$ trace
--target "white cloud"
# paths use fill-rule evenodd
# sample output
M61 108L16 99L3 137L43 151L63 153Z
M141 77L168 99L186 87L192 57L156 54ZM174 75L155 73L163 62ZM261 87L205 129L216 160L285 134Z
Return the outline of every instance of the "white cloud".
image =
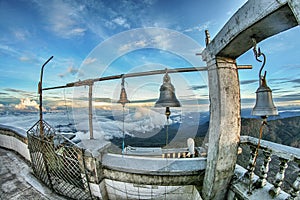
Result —
M61 0L57 0L55 1L51 1L46 4L44 2L40 2L36 1L39 7L40 11L45 13L45 19L47 23L47 28L48 28L57 35L64 38L70 38L76 36L83 36L87 30L82 22L84 21L82 17L81 18L81 13L84 7L85 6L79 5L72 5L71 3L67 3Z
M85 59L83 63L84 65L88 65L93 63L97 61L97 60L98 59L94 58L88 57L90 58Z
M122 45L119 49L119 52L125 52L129 51L133 49L137 49L147 47L145 46L149 45L149 42L151 41L143 40L136 40L138 41L133 41L133 42Z
M32 60L28 57L26 56L21 56L19 59L20 61L25 62Z
M188 28L182 31L185 32L192 32L194 31L201 32L207 29L208 29L209 25L210 26L211 23L212 22L208 21L206 22L202 25L200 25Z
M17 59L23 62L28 62L35 63L35 62L39 63L44 62L44 58L40 58L35 56L36 55L29 54L28 56L28 52L24 53L24 49L20 50L19 49L12 46L5 45L1 45L0 43L0 52L4 52L3 53L13 57L17 60Z
M67 70L67 72L73 75L75 75L78 71L79 70L71 66L69 66Z
M19 57L19 59L21 62L25 62L30 63L39 62L37 58L26 56L22 55L24 56Z
M23 41L25 40L29 37L30 33L28 30L24 30L20 29L21 30L14 30L13 33L16 39L19 40Z
M15 109L20 110L37 110L39 109L39 105L35 102L37 101L31 100L28 98L24 98L26 99L21 99L21 102L19 104L15 105Z
M73 67L74 66L69 66L66 71L66 72L63 73L58 75L61 79L62 78L68 75L69 74L73 75L77 74L79 70L78 69Z
M118 17L116 18L115 18L111 21L114 22L116 24L125 28L128 28L129 30L130 26L129 24L128 24L126 19L122 17Z
M69 32L69 35L75 35L80 36L84 35L84 34L86 31L86 29L80 28L73 28L75 29L71 29Z
M10 47L10 46L0 44L0 51L1 51L7 54L12 55L20 55L20 52L15 49Z

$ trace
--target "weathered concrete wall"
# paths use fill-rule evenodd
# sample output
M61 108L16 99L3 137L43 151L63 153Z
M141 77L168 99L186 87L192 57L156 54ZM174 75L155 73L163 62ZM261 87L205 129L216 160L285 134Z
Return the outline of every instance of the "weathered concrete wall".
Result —
M108 192L108 198L111 199L132 199L130 200L137 199L150 199L163 200L161 199L168 200L185 200L183 199L192 200L202 200L198 190L195 186L191 185L166 186L156 185L143 185L139 184L129 183L105 179L104 181Z
M200 186L203 184L204 172L204 170L190 175L159 175L143 174L131 173L127 172L108 169L104 168L104 177L107 179L119 181L124 182L140 184L159 185L169 186L174 185L186 185L188 184Z

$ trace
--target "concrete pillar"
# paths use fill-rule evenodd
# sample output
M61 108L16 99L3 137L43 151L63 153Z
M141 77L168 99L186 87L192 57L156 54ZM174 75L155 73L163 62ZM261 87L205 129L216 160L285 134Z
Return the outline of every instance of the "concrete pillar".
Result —
M240 134L240 92L238 75L236 63L234 59L219 57L206 59L208 67L210 104L210 114L209 137L207 164L203 186L202 195L203 199L208 200L225 199L226 195L232 175L233 175L237 157L237 151Z

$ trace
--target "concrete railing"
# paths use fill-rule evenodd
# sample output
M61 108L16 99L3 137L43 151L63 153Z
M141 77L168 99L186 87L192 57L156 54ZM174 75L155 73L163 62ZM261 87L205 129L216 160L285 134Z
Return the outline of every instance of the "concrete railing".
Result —
M6 148L14 151L21 155L24 158L28 161L30 162L30 155L27 144L28 144L28 142L25 130L3 125L0 125L0 147Z
M247 169L237 165L235 172L235 177L232 182L229 194L231 197L235 196L241 199L256 199L258 196L264 199L300 199L300 194L299 196L300 188L300 149L267 141L261 140L258 157L256 163L256 167L253 163L258 142L259 139L248 136L241 136L240 142L241 146L250 146L250 157ZM287 185L283 190L282 185L286 175L289 175L290 181L290 185ZM267 180L269 174L273 174L273 180L271 182ZM289 166L289 173L293 174L286 174L286 170ZM257 175L254 173L256 168ZM270 162L273 158L274 162ZM275 169L270 171L270 168Z

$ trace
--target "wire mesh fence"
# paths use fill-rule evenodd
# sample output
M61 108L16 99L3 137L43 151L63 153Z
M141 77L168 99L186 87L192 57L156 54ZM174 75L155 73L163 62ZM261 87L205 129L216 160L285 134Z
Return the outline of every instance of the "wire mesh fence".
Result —
M88 178L85 167L84 153L84 149L80 148L61 135L56 135L54 129L44 121L38 121L34 126L27 131L28 139L28 146L30 153L33 171L37 177L49 187L57 193L72 199L93 199L89 185ZM42 127L43 136L39 135Z

